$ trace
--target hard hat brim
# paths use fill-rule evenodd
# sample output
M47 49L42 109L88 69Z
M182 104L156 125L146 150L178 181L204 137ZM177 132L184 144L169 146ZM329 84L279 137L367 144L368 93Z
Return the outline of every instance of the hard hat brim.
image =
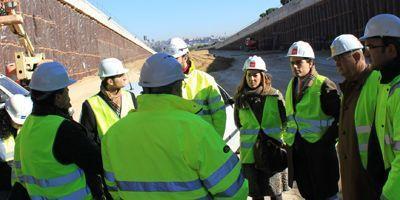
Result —
M185 50L179 51L179 53L177 53L173 55L171 55L175 58L178 58L188 53L190 51L187 49L183 49Z
M363 35L365 36L360 37L359 39L360 41L364 41L369 38L371 37L369 36Z
M101 74L99 74L100 79L101 78L105 78L114 76L124 74L130 71L128 70L130 69L124 68L123 68L121 72L107 75Z
M15 123L19 125L23 125L23 123L24 123L26 119L23 119L15 117L11 115L10 116L11 120Z

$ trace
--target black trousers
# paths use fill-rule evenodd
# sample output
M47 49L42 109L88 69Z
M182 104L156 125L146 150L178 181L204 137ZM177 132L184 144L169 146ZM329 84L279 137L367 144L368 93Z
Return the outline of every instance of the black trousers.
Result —
M334 196L338 191L339 169L337 156L335 146L335 142L331 140L325 140L322 138L315 143L310 143L305 140L298 134L296 134L296 139L291 149L292 151L292 157L294 176L294 180L296 180L298 188L303 198L310 200L322 200Z

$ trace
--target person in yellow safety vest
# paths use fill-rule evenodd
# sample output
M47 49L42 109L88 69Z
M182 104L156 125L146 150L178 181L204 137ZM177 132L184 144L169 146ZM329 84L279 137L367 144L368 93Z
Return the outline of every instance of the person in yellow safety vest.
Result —
M0 199L6 199L12 187L11 182L11 168L14 157L15 138L17 135L17 133L22 126L27 116L31 113L32 107L32 102L29 97L26 97L21 94L15 94L8 99L5 103L5 109L0 109Z
M99 66L99 76L101 80L100 92L86 100L82 105L81 119L80 120L81 124L87 128L87 129L93 136L98 141L99 145L102 137L113 124L123 117L126 116L129 111L137 107L136 104L136 99L134 94L124 90L123 87L127 85L129 81L126 74L129 70L124 67L122 62L115 58L107 58L102 60Z
M33 102L33 109L31 115L28 116L15 141L15 146L13 172L15 186L22 185L11 192L11 199L24 199L20 196L27 192L31 199L90 199L94 198L98 199L102 198L101 181L97 176L102 172L101 165L101 151L83 126L73 120L68 111L71 106L67 87L76 82L69 77L64 66L57 62L46 62L38 66L34 72L29 86L31 89L31 98Z
M375 124L378 138L381 150L383 156L384 166L387 173L387 177L382 190L381 199L395 200L400 199L400 114L400 25L400 18L391 14L381 14L373 17L369 20L365 28L364 36L360 38L365 44L373 68L381 72L381 80L376 82L379 86L377 100Z
M192 100L199 104L203 106L203 110L197 114L208 122L212 124L218 133L223 137L225 130L226 121L226 117L225 104L218 87L218 85L212 76L203 71L197 70L192 60L191 60L188 47L184 40L176 37L171 39L169 44L164 51L168 54L173 56L181 63L182 69L186 77L182 85L182 97L189 100Z
M282 136L286 123L286 116L283 97L281 93L271 86L272 77L267 72L266 65L262 58L257 56L251 56L245 61L243 69L244 74L235 96L235 104L234 117L236 125L240 130L240 137L241 143L240 150L241 162L245 177L249 182L249 195L254 199L264 199L264 196L271 196L271 199L282 199L283 186L282 181L282 174L274 172L266 172L256 167L256 162L264 162L255 160L253 149L260 134L264 135L266 139L273 143L282 147ZM274 160L268 160L268 162L274 162Z
M143 94L138 97L138 108L112 126L102 140L102 155L106 181L109 190L115 199L198 199L247 199L248 185L241 172L241 167L238 158L229 148L211 125L195 114L201 110L201 106L191 101L181 98L181 89L182 81L185 77L181 70L181 66L172 56L162 53L157 53L148 58L141 69L139 85L143 87Z
M345 78L344 82L339 85L343 94L339 124L339 139L338 148L340 163L342 194L343 199L362 200L374 200L379 199L383 185L382 180L376 181L384 174L383 160L380 149L374 124L376 103L378 92L378 82L380 78L380 73L374 70L367 64L362 50L363 46L359 40L353 35L349 34L344 34L335 38L331 45L331 58L335 61L338 72Z
M289 181L293 177L296 182L302 197L306 199L337 199L339 173L337 156L335 147L338 131L337 123L339 118L340 108L340 98L335 84L326 77L318 74L316 70L314 52L309 43L303 41L299 41L292 44L288 51L291 69L294 76L290 81L287 88L285 97L286 105L286 112L288 120L287 127L287 131L283 135L284 142L289 146Z

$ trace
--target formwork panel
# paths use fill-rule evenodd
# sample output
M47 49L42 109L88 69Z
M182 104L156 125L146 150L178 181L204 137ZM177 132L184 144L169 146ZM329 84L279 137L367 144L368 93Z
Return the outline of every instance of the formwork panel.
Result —
M88 15L77 10L62 1L54 0L21 0L21 9L24 15L24 27L30 38L35 48L37 53L45 53L47 58L56 60L67 66L68 71L73 78L79 79L86 76L96 74L98 64L101 59L107 57L115 57L125 61L132 61L148 57L151 53L134 42L128 39L100 23ZM14 52L24 50L19 44L15 35L10 32L8 27L4 27L0 34L0 54L2 59L0 61L0 73L4 73L4 66L10 63L14 62Z
M287 49L294 41L302 40L310 42L316 50L325 49L329 49L330 42L337 36L346 33L353 34L358 37L363 34L365 25L370 18L381 13L391 13L400 16L400 0L323 0L273 23L252 34L261 36L260 41L267 41L271 38L275 38L276 44L272 45L265 44L260 46L261 50L268 50ZM220 49L239 49L244 43L240 40L231 43L221 47ZM263 32L263 34L258 34L258 32ZM246 27L247 29L252 27Z

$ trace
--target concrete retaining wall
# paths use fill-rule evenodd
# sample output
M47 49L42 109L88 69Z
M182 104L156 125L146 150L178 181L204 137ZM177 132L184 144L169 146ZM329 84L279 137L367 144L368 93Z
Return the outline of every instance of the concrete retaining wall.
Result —
M85 0L21 0L21 9L24 14L24 26L35 48L37 53L45 53L46 57L60 62L67 66L69 72L74 78L79 79L86 76L96 74L99 61L103 58L108 57L115 57L127 62L131 62L136 60L145 58L154 53L154 51L112 20ZM14 52L24 50L19 44L15 35L11 33L8 27L3 27L0 33L0 53L1 57L0 62L0 73L4 73L4 66L9 63L14 62Z
M370 18L380 13L391 13L400 16L400 0L293 0L265 17L257 21L244 29L233 35L223 42L215 45L215 48L220 49L238 50L244 48L244 41L246 37L254 37L259 43L259 49L264 50L285 50L294 42L300 40L308 41L316 49L329 49L330 42L337 36L344 33L350 33L360 37L363 33L365 25Z

